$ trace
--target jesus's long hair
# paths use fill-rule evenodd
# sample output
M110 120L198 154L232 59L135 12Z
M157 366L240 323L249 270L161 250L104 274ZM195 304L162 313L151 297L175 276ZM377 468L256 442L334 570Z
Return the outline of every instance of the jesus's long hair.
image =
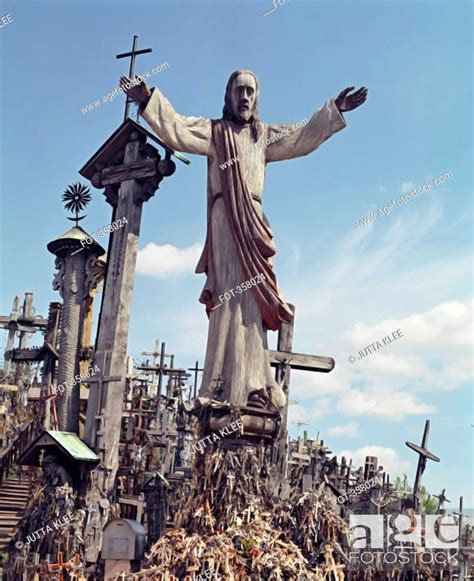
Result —
M231 93L233 84L238 75L243 74L250 74L255 79L256 89L255 102L252 115L250 122L252 139L253 138L256 143L263 134L262 125L258 118L259 90L259 84L256 76L251 70L236 70L230 76L226 88L222 119L232 121L239 122L234 115L231 104Z

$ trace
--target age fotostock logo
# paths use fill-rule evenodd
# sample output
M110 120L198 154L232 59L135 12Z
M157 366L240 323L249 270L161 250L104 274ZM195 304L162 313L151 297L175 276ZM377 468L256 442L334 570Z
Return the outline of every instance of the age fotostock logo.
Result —
M353 549L360 550L388 549L398 547L403 543L413 543L427 549L459 549L458 525L452 516L444 515L387 515L351 514L349 523L351 544Z

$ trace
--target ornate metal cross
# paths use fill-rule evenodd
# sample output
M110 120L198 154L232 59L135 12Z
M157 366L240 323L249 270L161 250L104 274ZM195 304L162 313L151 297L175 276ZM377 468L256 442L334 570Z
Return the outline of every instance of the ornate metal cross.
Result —
M116 59L131 57L129 72L129 78L133 80L134 79L135 57L138 55L152 52L152 49L148 49L136 50L138 45L138 36L134 34L132 48L131 52L123 53L116 55ZM127 95L126 99L124 121L128 118L129 107L131 102Z

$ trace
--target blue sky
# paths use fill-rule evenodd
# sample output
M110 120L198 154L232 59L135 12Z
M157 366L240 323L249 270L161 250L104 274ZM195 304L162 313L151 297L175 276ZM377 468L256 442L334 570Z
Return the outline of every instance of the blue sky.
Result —
M443 461L426 469L425 483L434 494L444 488L453 502L463 493L466 506L472 506L472 282L472 56L471 8L468 2L309 2L291 0L266 17L271 1L167 2L28 2L2 1L2 15L10 13L14 21L0 29L1 65L1 310L7 313L14 295L34 291L38 314L46 314L48 303L59 298L51 287L55 260L45 245L70 227L59 198L66 185L79 180L78 170L123 120L122 96L83 115L80 109L116 88L120 73L129 70L114 54L130 50L133 33L140 36L140 47L152 47L154 52L139 58L138 73L167 62L170 66L152 79L180 113L215 118L221 115L225 85L232 70L248 67L257 73L261 86L260 116L266 122L291 123L309 116L329 98L350 84L370 88L366 105L346 115L347 127L309 157L267 166L264 206L278 245L276 269L285 298L296 305L294 351L334 356L337 368L329 375L292 373L291 419L305 421L312 436L318 431L334 452L350 451L359 462L368 454L378 454L393 476L406 472L412 482L417 460L404 441L420 441L425 418L431 418L431 448ZM155 337L166 341L179 366L188 367L204 357L208 321L197 300L204 280L192 272L205 233L206 159L194 156L190 167L179 163L176 174L165 180L144 209L140 244L139 269L135 283L129 349L135 356L153 346ZM454 176L442 185L358 230L353 224L398 196L450 170ZM110 222L111 211L100 191L96 190L83 226L91 233ZM347 357L400 327L404 337L365 359L350 365Z

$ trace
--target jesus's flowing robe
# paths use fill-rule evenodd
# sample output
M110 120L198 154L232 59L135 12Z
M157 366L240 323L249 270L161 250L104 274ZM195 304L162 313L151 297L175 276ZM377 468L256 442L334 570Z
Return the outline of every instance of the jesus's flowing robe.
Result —
M209 319L208 337L203 377L199 395L226 402L239 407L248 405L249 396L255 392L264 392L275 407L280 409L286 404L283 390L276 382L270 366L267 344L267 329L278 330L283 322L291 321L292 313L279 293L272 265L275 248L271 231L262 210L262 198L266 163L304 156L314 151L326 140L346 125L332 98L305 124L299 127L290 124L276 125L262 123L263 133L259 140L265 143L247 156L241 156L244 151L254 145L250 125L242 125L229 121L214 121L200 117L179 115L156 87L141 114L163 142L175 151L208 156L208 210L206 243L196 271L206 273L207 279L199 301L205 304ZM237 288L263 271L266 281L239 293ZM225 161L238 156L240 160L224 169L220 167ZM231 300L220 301L219 297L234 290Z

